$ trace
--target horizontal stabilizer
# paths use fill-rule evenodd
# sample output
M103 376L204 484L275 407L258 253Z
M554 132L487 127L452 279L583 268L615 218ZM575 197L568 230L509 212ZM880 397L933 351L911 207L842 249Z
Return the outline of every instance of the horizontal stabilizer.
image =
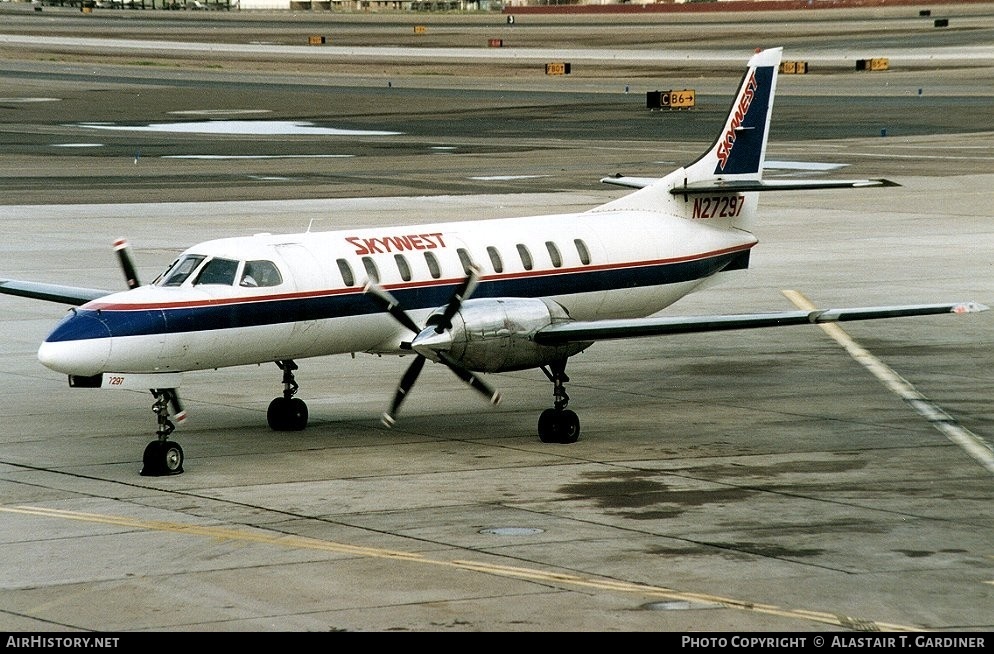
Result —
M973 313L988 310L987 306L973 302L907 305L761 313L706 316L682 316L561 323L543 328L534 335L535 342L542 345L555 345L573 342L582 342L664 335L787 326L953 313Z
M632 188L643 188L657 181L662 178L636 177L631 177L618 174L615 176L602 178L600 181L603 183Z
M670 189L670 193L677 195L693 195L719 193L776 191L819 190L841 188L887 187L900 186L898 183L884 179L856 179L854 180L709 180L687 184ZM601 178L602 183L634 188L644 188L662 178L618 176Z
M67 286L34 282L0 279L0 293L47 301L62 303L79 306L91 301L111 294L111 291Z
M675 195L696 194L709 194L717 192L751 192L774 191L817 190L845 188L892 187L901 185L887 179L826 180L722 180L718 179L692 183L682 186L672 188L670 192Z

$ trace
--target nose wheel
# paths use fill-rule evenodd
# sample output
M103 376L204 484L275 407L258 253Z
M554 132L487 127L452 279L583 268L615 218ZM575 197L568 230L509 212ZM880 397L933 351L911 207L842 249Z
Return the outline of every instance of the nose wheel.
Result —
M182 474L184 455L180 445L168 439L175 427L170 418L170 406L175 407L177 419L182 420L185 414L174 389L152 389L152 393L154 397L153 410L157 417L157 440L150 442L145 449L143 456L143 467L140 474L144 476L164 476Z
M267 421L271 429L275 431L300 431L306 428L308 421L308 410L305 402L299 398L294 397L299 387L292 372L299 367L291 360L286 361L277 361L276 365L283 371L283 396L273 399L268 408L267 415Z
M567 444L576 442L579 438L580 432L580 423L577 414L573 411L566 408L569 398L564 385L569 381L569 377L565 374L566 359L547 367L543 366L542 370L554 386L554 407L543 411L538 421L538 433L541 441L545 443L560 443Z

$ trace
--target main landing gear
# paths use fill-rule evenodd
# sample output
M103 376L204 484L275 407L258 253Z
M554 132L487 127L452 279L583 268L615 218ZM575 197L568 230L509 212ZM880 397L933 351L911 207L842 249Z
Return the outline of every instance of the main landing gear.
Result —
M308 420L308 410L304 401L294 397L299 387L294 378L293 371L299 369L296 363L290 359L285 361L275 361L276 365L283 371L283 378L282 382L284 387L283 396L273 399L268 408L267 419L270 428L275 431L300 431L306 428Z
M579 419L576 413L565 408L570 400L565 388L565 383L569 381L569 377L565 373L566 359L540 368L554 385L554 408L544 410L540 416L538 424L538 433L541 441L545 443L573 443L578 440L580 433Z
M143 456L143 467L140 474L144 476L164 476L181 474L183 470L183 451L179 444L167 439L175 428L169 417L169 410L171 405L175 410L177 420L182 420L185 416L185 412L180 404L178 396L175 389L150 389L154 397L153 411L156 415L158 428L156 432L157 440L150 442L145 449Z

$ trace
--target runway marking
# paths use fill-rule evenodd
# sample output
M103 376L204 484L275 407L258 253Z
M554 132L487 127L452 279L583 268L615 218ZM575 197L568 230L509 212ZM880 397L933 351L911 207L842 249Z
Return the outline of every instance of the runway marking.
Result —
M835 626L858 631L926 631L920 628L904 625L871 621L833 613L786 608L709 594L680 591L664 587L527 568L464 560L440 560L427 558L420 554L320 540L309 537L161 521L149 521L128 517L27 506L0 507L0 512L112 525L130 528L201 536L214 539L253 543L289 548L332 552L371 558L397 560L428 565L441 566L523 580L639 595L656 598L717 605L722 607Z
M250 114L271 113L272 110L266 109L201 109L199 110L181 110L168 112L169 114L180 115L220 115L225 116Z
M293 155L289 154L285 155L191 155L161 155L160 158L165 159L188 159L211 160L240 160L245 159L249 160L260 159L285 159L308 158L348 158L356 156L349 154L311 154L307 155L303 154Z
M778 160L772 160L766 159L763 165L764 169L802 170L809 171L828 171L848 166L849 164L828 163Z
M984 439L965 428L957 424L956 420L919 392L896 372L861 346L836 323L824 323L819 325L823 330L890 390L906 402L952 442L959 446L989 472L994 473L994 449ZM796 290L783 290L783 294L801 310L816 310L815 305L805 296Z
M878 158L899 159L932 160L979 161L984 161L994 159L994 157L988 155L984 156L936 155L911 154L903 155L892 153L879 153L857 152L846 151L847 156L854 157Z
M476 181L510 181L540 178L550 177L553 175L545 174L532 174L530 175L504 175L482 176L474 176L467 178Z
M30 103L53 102L61 101L61 98L39 97L0 97L0 103Z
M102 122L80 123L74 126L89 129L153 132L171 132L200 134L255 135L323 135L350 136L395 136L402 132L375 130L362 130L322 127L308 121L262 120L209 120L208 121L177 123L150 123L146 125L123 125Z

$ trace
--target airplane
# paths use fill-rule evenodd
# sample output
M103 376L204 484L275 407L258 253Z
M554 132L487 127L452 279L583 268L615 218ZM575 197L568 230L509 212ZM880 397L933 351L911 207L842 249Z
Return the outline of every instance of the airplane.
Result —
M294 373L303 358L365 352L413 357L382 420L391 427L427 361L444 365L494 405L501 397L480 374L539 368L553 385L553 406L540 413L537 431L542 443L575 443L580 435L580 419L569 406L567 360L601 340L927 315L972 313L988 309L974 301L704 316L656 316L683 296L706 288L726 272L747 269L756 238L750 230L761 192L898 186L887 179L763 180L763 170L782 47L752 53L722 128L712 146L696 160L659 178L613 176L600 181L637 190L579 213L288 234L259 234L206 241L186 249L151 284L140 284L127 242L119 239L114 245L128 285L118 292L0 278L1 293L72 305L38 349L41 364L68 376L70 386L150 390L157 423L156 438L144 449L141 476L182 474L185 453L170 436L185 413L177 391L184 372L273 362L282 373L283 392L268 406L267 423L275 431L302 431L309 421Z

